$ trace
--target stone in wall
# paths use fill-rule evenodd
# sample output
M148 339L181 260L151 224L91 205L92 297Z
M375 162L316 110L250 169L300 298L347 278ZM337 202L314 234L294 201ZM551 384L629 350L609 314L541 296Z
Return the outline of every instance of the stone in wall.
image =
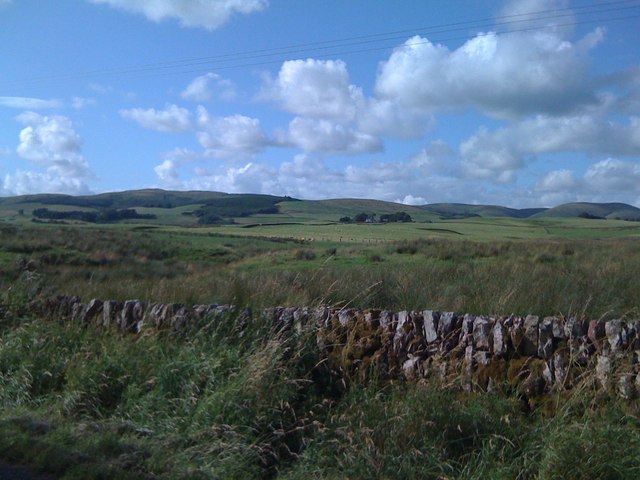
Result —
M552 389L570 389L577 376L571 369L592 368L599 387L627 399L637 398L640 390L640 322L625 320L595 320L588 322L573 318L527 316L498 317L426 310L394 312L374 309L362 311L354 309L276 307L256 312L246 309L239 311L230 306L216 305L147 304L136 299L124 302L92 300L84 305L78 297L61 296L35 302L29 307L45 318L70 320L106 328L117 327L124 333L137 334L144 328L186 333L196 323L230 321L239 332L253 322L259 321L286 335L300 334L307 328L315 328L318 351L324 359L323 366L346 385L351 379L384 378L404 378L413 382L433 377L447 383L458 382L462 388L487 390L506 387L531 399Z

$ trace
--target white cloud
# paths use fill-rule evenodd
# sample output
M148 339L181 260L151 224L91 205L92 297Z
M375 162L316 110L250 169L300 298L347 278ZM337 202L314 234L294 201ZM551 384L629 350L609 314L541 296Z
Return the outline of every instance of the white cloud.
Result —
M493 179L501 183L512 182L515 178L516 171L524 166L524 159L515 148L509 139L497 138L489 133L485 128L481 128L478 132L460 145L460 165L463 175L468 178Z
M625 161L613 158L608 158L590 166L584 175L584 179L590 190L602 194L606 194L631 193L640 195L640 162L636 161Z
M558 170L547 173L535 186L535 190L542 192L560 192L568 190L572 190L576 188L578 184L573 171L563 169L565 170Z
M259 120L241 115L236 115L224 117L211 117L201 105L198 110L198 123L201 130L196 135L199 142L205 150L205 155L214 158L229 158L242 159L256 154L271 143Z
M18 171L14 174L10 174L6 175L2 183L1 193L8 196L21 195L37 193L61 193L73 195L87 194L91 193L85 182L78 178L63 177L55 174L29 171Z
M88 0L97 4L107 4L112 7L117 8L133 13L142 14L150 20L158 22L168 19L177 19L183 27L201 27L212 31L227 22L233 14L250 14L264 10L268 5L268 0L131 0Z
M209 72L209 73L198 76L192 80L181 94L181 97L188 100L203 102L212 100L214 96L211 85L213 82L215 85L215 89L219 91L220 98L224 100L232 100L236 95L234 86L230 80L224 79L217 74Z
M356 122L360 131L373 135L390 135L401 138L417 138L423 136L432 129L435 123L435 119L432 115L422 112L418 112L410 108L405 107L396 102L385 99L369 98L366 102L364 106L359 112Z
M63 107L63 101L56 99L48 99L48 100L30 97L8 96L2 96L0 99L0 106L5 107L27 110L29 110L59 108Z
M16 118L21 122L27 125L19 134L20 143L17 148L17 152L20 157L33 162L42 167L46 168L50 173L58 175L79 178L86 178L90 176L88 165L81 152L81 138L74 129L71 120L67 117L58 115L50 116L42 116L33 112L26 112Z
M499 18L498 21L502 23L506 23L508 28L512 30L519 30L527 28L554 27L560 29L571 31L571 24L575 19L574 13L568 9L569 5L569 0L508 0L498 15L506 18Z
M598 100L589 81L586 54L603 36L603 30L597 30L584 41L573 44L556 31L539 30L530 32L517 32L501 35L492 32L478 35L454 51L419 36L411 38L395 50L387 62L382 63L376 84L377 95L381 98L398 102L406 108L429 112L441 109L474 107L484 112L501 117L513 117L535 112L561 114L596 104Z
M162 132L177 133L187 131L191 129L191 113L186 109L172 104L166 106L164 110L148 109L136 108L128 110L124 109L119 111L122 117L136 122L144 128Z
M538 115L523 121L514 123L492 132L483 127L460 145L460 165L462 173L469 178L494 179L500 182L510 182L514 180L517 172L540 154L563 152L574 152L594 155L599 154L621 156L640 156L640 118L631 117L627 125L604 120L592 115L585 115L562 117L553 117Z
M276 80L269 83L262 94L263 98L275 100L288 112L305 117L347 121L353 120L364 99L361 89L350 84L346 64L340 60L322 60L308 59L285 61L282 65Z
M77 110L79 110L95 105L95 100L91 99L92 98L77 97L73 97L72 102L72 107Z
M413 197L415 196L408 194L410 195L406 195L403 199L399 199L395 202L407 205L424 205L428 203L424 197L417 196L419 197Z
M294 145L308 152L315 152L329 154L341 153L346 154L357 154L377 152L383 150L382 142L376 137L365 133L359 132L352 128L326 120L320 120L297 117L290 122L288 132L279 138L281 143Z
M16 150L20 157L46 170L44 172L30 171L20 171L5 176L2 188L4 194L13 195L43 192L85 193L89 190L84 181L93 177L81 150L82 141L69 118L59 115L45 116L32 112L26 112L16 117L19 121L27 126L20 131L19 137L20 142Z
M198 157L197 153L187 149L181 148L177 148L163 154L163 162L155 167L154 170L160 181L166 186L174 187L175 186L180 187L181 183L178 169L184 165L193 161Z

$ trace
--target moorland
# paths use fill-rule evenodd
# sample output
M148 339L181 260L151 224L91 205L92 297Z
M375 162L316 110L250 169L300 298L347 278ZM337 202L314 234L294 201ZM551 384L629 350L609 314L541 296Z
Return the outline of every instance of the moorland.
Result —
M428 309L491 315L526 315L637 320L640 316L640 209L624 204L569 204L547 209L453 204L413 206L364 199L304 200L266 195L232 195L216 192L178 192L144 190L87 196L35 195L0 199L0 459L32 466L62 478L594 478L636 478L640 471L640 428L637 399L625 399L596 390L591 376L570 392L553 392L553 409L524 409L517 391L465 392L452 386L374 379L337 386L318 374L319 356L312 327L296 336L285 336L263 324L239 332L234 321L206 323L174 335L148 332L134 337L36 317L25 307L35 299L58 295L187 304L227 304L242 307L296 306L402 310Z

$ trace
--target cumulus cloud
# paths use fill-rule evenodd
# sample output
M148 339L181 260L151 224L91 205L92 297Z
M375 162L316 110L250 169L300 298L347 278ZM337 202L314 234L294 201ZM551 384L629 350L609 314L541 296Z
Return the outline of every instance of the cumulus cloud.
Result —
M4 177L1 190L3 195L23 195L37 193L61 193L75 195L89 194L91 192L83 180L76 178L62 177L56 174L27 171L18 171L14 174L9 174Z
M142 14L150 20L158 22L168 19L177 19L183 27L201 27L210 30L214 30L228 21L233 14L250 14L264 10L268 5L268 0L140 0L87 0L92 3L99 4L104 4L133 13Z
M591 115L556 117L538 115L520 122L516 122L492 132L483 127L460 145L460 165L463 175L472 178L494 178L501 182L510 182L514 180L517 172L540 154L563 152L572 152L621 156L640 156L640 118L631 117L627 125L603 120Z
M19 157L45 169L45 172L19 171L14 174L6 175L3 181L3 193L15 195L19 194L43 192L85 193L89 190L85 183L92 175L81 150L82 141L69 118L60 115L44 116L34 112L25 112L17 117L18 121L26 125L19 133L19 144L16 150Z
M597 103L598 99L589 80L586 53L603 38L604 32L598 29L580 42L572 43L554 30L540 30L529 32L514 32L504 36L493 33L479 34L452 52L446 46L432 43L426 38L415 36L396 49L387 61L382 64L375 86L378 97L398 102L406 108L429 112L443 109L475 107L483 112L500 117L513 117L539 112L557 115L577 110Z
M2 96L0 99L0 106L25 110L35 110L42 109L61 108L63 105L63 101L56 99L42 99L29 97L9 96Z
M234 98L236 94L233 84L230 80L224 79L217 74L210 72L209 73L198 76L192 80L181 94L181 97L188 100L203 102L212 100L214 96L212 89L212 83L214 87L219 93L219 97L224 100L230 100Z
M361 89L350 83L346 64L340 60L322 60L309 59L305 60L293 60L284 62L275 81L271 81L262 94L263 98L275 100L288 112L305 117L347 121L353 120L364 99Z
M463 175L468 178L489 179L494 179L502 183L511 182L515 179L516 171L524 166L524 154L508 139L499 138L490 134L486 128L481 128L479 131L460 145L460 165Z
M578 186L578 182L573 171L564 169L549 172L536 184L535 189L536 191L545 192L553 192L557 193L569 190L573 190Z
M548 172L543 178L534 185L533 192L537 199L539 205L553 206L562 203L577 201L607 202L614 201L626 202L633 204L640 202L640 162L631 160L623 160L616 158L606 158L590 165L582 176L577 176L574 172L565 169Z
M164 110L157 110L153 108L146 109L138 108L119 110L122 117L136 122L144 128L161 132L176 133L187 131L191 129L191 113L186 109L173 104L166 106Z
M570 25L575 19L575 15L569 8L569 0L508 0L499 13L498 20L506 24L507 28L514 30L529 28L552 27L559 29L572 29Z
M401 203L401 204L417 206L419 205L423 205L427 204L427 202L425 198L419 196L417 197L412 196L414 195L408 194L410 195L406 195L403 199L398 199L397 198L396 203Z
M154 170L159 179L165 186L180 187L181 183L179 172L179 168L186 164L191 162L199 157L196 153L188 149L181 148L177 148L163 154L163 162L155 167Z
M321 120L297 117L289 123L288 132L278 138L282 144L289 144L300 148L307 152L314 152L328 154L357 154L377 152L383 150L382 142L376 137L356 130L347 126L327 120Z
M94 100L90 98L80 97L73 97L72 102L72 107L77 110L81 110L90 106L96 105L95 104L95 100Z
M640 162L636 161L626 161L614 158L608 158L590 166L584 176L584 180L592 190L601 193L615 194L624 192L640 195Z
M198 124L201 129L196 135L200 144L205 150L205 156L221 159L226 158L242 159L256 154L271 143L259 120L241 115L236 115L224 117L211 117L203 106L198 108Z

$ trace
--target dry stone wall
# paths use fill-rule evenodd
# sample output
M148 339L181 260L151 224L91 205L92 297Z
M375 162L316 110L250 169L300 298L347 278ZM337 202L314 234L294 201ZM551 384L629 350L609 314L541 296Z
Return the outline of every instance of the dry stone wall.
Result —
M205 321L235 321L241 327L251 321L262 321L280 331L295 334L310 326L314 329L319 354L335 376L343 380L376 378L416 381L434 378L446 383L459 383L464 389L489 390L503 388L514 389L527 398L534 398L553 389L569 389L587 376L595 378L597 387L628 399L637 398L640 391L640 321L619 320L584 320L562 317L459 315L453 312L364 310L327 308L276 307L254 312L249 309L238 310L228 305L198 305L190 307L179 304L149 304L139 300L119 301L103 301L96 299L84 303L77 297L59 296L30 304L32 313L51 319L76 322L101 328L117 329L124 334L137 334L148 329L172 332L188 332L189 327Z

